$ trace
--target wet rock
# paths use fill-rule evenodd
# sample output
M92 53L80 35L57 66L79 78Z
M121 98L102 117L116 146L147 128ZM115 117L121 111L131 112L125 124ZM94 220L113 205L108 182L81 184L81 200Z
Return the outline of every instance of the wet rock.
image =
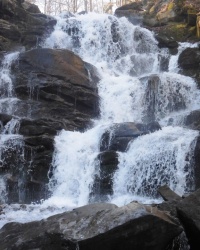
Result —
M0 19L0 35L4 37L5 38L15 41L18 41L19 42L21 37L21 33L19 31L17 26L13 24L9 24L11 23L5 20Z
M187 115L184 120L184 125L185 125L192 129L196 130L200 130L200 110L196 110L192 111L189 115Z
M97 201L106 201L110 198L108 197L113 194L113 177L116 170L119 162L118 159L118 153L114 151L107 151L100 153L97 158L98 160L98 165L94 178L94 184L92 188L92 191L90 195L90 201L94 202Z
M41 13L41 11L39 9L37 5L30 3L26 1L22 3L23 8L27 11L31 13Z
M17 97L28 102L32 102L32 117L36 118L37 116L42 117L41 113L36 114L42 108L43 118L46 116L50 119L55 118L57 112L57 116L63 120L65 115L66 116L78 121L78 114L79 112L89 116L88 119L97 115L98 111L98 99L96 83L96 79L89 78L88 63L87 65L77 56L74 53L67 50L39 49L36 49L22 53L19 58L19 64L15 70L16 81L15 82L15 86ZM94 70L90 65L91 75L95 75ZM64 116L62 109L68 110ZM40 104L44 105L41 107L36 108ZM49 102L52 102L51 107L49 107ZM54 108L55 114L52 113ZM48 112L50 108L52 112Z
M81 250L88 250L93 249L98 250L102 249L109 250L133 249L164 250L169 243L178 235L182 232L182 228L175 223L172 218L155 208L146 206L136 203L131 203L123 207L117 207L111 204L103 204L93 204L75 209L71 212L67 212L62 214L53 216L39 222L34 222L22 224L18 223L10 223L5 225L0 232L0 236L2 240L1 245L3 249L9 248L22 249L31 249L35 248L50 249L62 249L66 248L72 250L76 249L77 247Z
M111 128L102 135L101 142L100 151L110 150L119 151L123 152L126 151L129 142L134 139L141 135L143 135L161 129L160 125L156 122L154 122L146 124L135 123L131 122L127 122L127 123L118 124L114 124Z
M140 1L138 2L134 2L129 4L123 5L120 7L116 9L114 14L118 17L122 17L125 16L129 21L135 25L143 23L142 22L142 15L144 11L142 2Z
M195 189L196 189L200 188L200 137L198 136L195 147L194 152L194 173ZM190 113L190 114L185 117L184 121L184 125L192 129L200 131L200 110L195 110Z
M195 168L194 167L195 176L194 180L195 182L195 189L200 188L200 136L198 136L196 143L195 149L194 152L194 158L195 166L194 164Z
M185 229L186 234L187 236L192 250L196 250L199 249L200 239L199 237L200 233L200 189L198 189L198 190L190 195L184 199L177 205L177 209L178 215Z
M22 1L12 0L2 0L0 3L0 33L1 37L0 42L0 50L4 51L5 50L12 50L19 46L26 46L27 49L33 47L38 46L38 43L42 41L43 36L50 32L57 21L52 17L41 14L37 6L26 2L22 3Z
M146 90L144 99L145 103L145 107L143 121L145 122L149 122L157 120L163 117L163 113L167 114L168 113L181 110L186 108L185 97L183 93L182 94L182 90L186 91L186 88L184 89L181 88L183 82L176 80L176 83L173 88L168 87L171 86L166 81L170 79L168 77L164 78L163 77L156 74L151 75L140 78L140 81L146 86ZM166 99L166 91L168 96Z
M157 35L156 38L158 40L159 44L158 44L160 48L166 47L169 48L177 48L178 46L178 42L174 40L160 35L161 36Z
M7 181L8 203L19 202L28 203L32 201L37 201L46 197L46 185L51 164L54 147L54 137L62 129L73 131L83 131L90 125L91 119L98 116L99 112L97 107L99 99L97 91L97 82L99 79L93 66L84 62L77 56L73 53L67 50L39 49L35 49L20 54L17 65L16 62L12 67L14 78L14 91L18 100L13 112L13 117L17 116L19 121L18 132L21 135L18 139L12 138L3 144L6 150L0 148L3 165L1 169L1 174L8 173L12 176L13 181ZM5 126L11 119L10 115L0 114L1 126ZM21 147L16 146L20 142ZM16 165L21 168L15 168Z
M163 186L161 186L158 190L159 193L165 201L181 200L182 198L170 189L169 186L165 185Z
M4 127L12 118L12 116L5 114L1 114L0 112L0 121Z
M178 64L181 70L181 73L184 75L189 76L195 79L196 80L198 85L200 86L200 73L199 75L200 67L200 52L199 48L187 48L181 53L178 60Z
M186 70L191 69L197 69L199 68L200 60L200 52L199 48L186 48L180 55L178 61L178 63L181 68Z

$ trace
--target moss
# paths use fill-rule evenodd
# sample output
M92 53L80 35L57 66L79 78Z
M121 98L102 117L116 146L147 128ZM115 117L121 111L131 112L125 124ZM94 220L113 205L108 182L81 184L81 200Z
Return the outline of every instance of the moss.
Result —
M160 28L154 31L160 35L164 35L168 37L172 38L177 41L179 42L192 41L192 42L197 40L196 34L196 29L193 25L192 27L187 25L186 23L182 23L170 22L168 24L162 27L158 27Z
M155 9L155 8L156 7L152 6L149 11L149 15L150 14L154 13Z
M169 11L173 9L175 5L173 4L175 3L171 2L168 4L168 6L167 10Z

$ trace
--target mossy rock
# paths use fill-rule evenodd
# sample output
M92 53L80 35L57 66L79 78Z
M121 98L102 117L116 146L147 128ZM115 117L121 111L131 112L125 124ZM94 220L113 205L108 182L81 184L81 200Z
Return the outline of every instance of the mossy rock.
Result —
M173 2L170 2L168 5L167 11L168 10L169 11L173 9L175 6Z
M166 25L161 27L159 27L152 29L156 34L163 35L167 37L169 37L178 42L187 42L185 41L192 42L197 42L198 40L198 38L196 36L196 27L194 26L188 26L187 23L182 23L170 22Z

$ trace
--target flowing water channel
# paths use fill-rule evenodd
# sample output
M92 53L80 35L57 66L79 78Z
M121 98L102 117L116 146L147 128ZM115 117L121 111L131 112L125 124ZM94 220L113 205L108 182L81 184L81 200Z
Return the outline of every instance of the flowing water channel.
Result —
M119 164L113 176L113 194L107 197L107 201L118 205L122 205L134 200L144 203L162 202L156 196L157 188L161 185L168 184L172 190L181 195L194 189L194 170L192 166L194 149L198 132L184 127L184 117L192 111L200 108L200 93L193 79L179 74L179 70L177 64L178 56L185 47L197 45L179 44L179 53L172 57L167 49L159 49L153 33L141 27L129 23L126 18L119 18L109 15L91 13L86 15L77 15L69 18L65 13L57 18L57 23L52 34L40 45L44 48L69 49L78 55L85 61L90 63L96 67L101 80L98 84L98 91L100 98L100 117L93 121L93 127L84 132L77 132L61 131L55 138L55 150L53 160L53 175L49 181L50 198L40 204L27 206L26 209L16 209L17 205L5 206L4 213L1 217L0 224L2 225L10 221L27 221L40 219L59 212L89 203L90 199L91 188L94 184L94 177L98 172L99 163L97 159L100 149L101 137L105 131L110 130L114 123L124 123L128 122L145 123L155 120L161 125L162 129L149 134L140 136L136 139L130 142L127 151L118 153ZM13 108L12 103L18 103L12 90L12 77L10 73L10 66L13 60L17 60L17 54L6 55L1 69L0 88L5 90L3 85L7 84L7 92L2 95L0 102L0 111L9 114L13 115ZM7 145L5 141L11 141L9 145L20 144L20 137L17 133L18 119L12 121L11 128L2 128L0 147L0 162L5 161L1 157L1 153ZM2 178L0 184L0 192L6 196L5 185ZM4 104L8 98L12 101L9 106ZM153 84L149 85L149 79L153 79ZM19 150L19 154L23 157L23 150Z

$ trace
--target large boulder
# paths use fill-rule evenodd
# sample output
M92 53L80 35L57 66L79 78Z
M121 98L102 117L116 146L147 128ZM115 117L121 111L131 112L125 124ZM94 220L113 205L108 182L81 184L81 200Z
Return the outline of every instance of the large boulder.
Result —
M38 49L34 49L20 54L18 64L13 71L15 74L15 89L16 95L22 102L22 106L26 106L28 102L31 103L31 115L28 116L33 119L46 119L63 121L69 129L69 124L71 120L71 131L75 127L84 129L87 125L91 117L95 117L98 113L98 99L96 82L97 78L90 78L89 71L90 69L92 75L95 70L72 52L68 50ZM52 105L48 105L50 101Z
M155 0L150 0L146 5L146 12L144 18L144 23L148 25L152 25L152 23L148 21L155 19L154 20L154 22L156 26L164 25L168 23L170 21L174 21L178 22L185 21L188 17L189 12L196 13L200 10L200 5L198 0L185 1L181 0L173 0L175 1L167 0L159 0L153 1Z
M196 36L196 13L200 12L200 5L199 0L193 0L189 1L181 0L173 0L175 1L167 0L142 0L140 1L136 1L130 4L122 6L116 10L115 14L120 17L123 16L128 17L129 21L135 24L138 23L142 23L146 28L151 30L155 32L155 34L168 37L173 41L173 40L181 42L190 41L198 41L198 38ZM171 42L170 46L173 44Z
M76 250L74 249L87 250L98 250L102 249L107 250L129 250L133 249L150 250L164 250L174 238L181 233L182 228L174 222L171 217L155 208L149 206L145 206L137 203L131 203L123 207L117 207L111 204L103 204L93 204L75 209L73 211L53 216L41 221L22 224L18 223L10 223L5 225L0 231L1 245L2 249L14 249L18 250L27 249L49 249L54 250L61 249Z
M175 194L168 188L164 191L164 195L168 196L168 195L170 191L170 199L167 200L169 200L157 205L158 209L168 212L171 215L183 225L185 233L186 233L187 239L188 244L186 244L186 248L172 248L175 249L190 249L195 250L199 249L200 239L199 240L200 230L200 189L198 189L194 192L188 195L188 194L184 195L181 200L176 194Z
M31 48L37 46L41 41L44 36L51 31L53 27L56 23L55 19L49 16L43 14L42 15L37 6L23 1L13 0L2 0L0 3L0 51L5 51L12 50L20 46L24 46L27 48Z
M185 125L190 128L196 130L200 130L200 110L195 110L193 111L184 118L184 125Z
M192 69L199 69L200 59L200 49L198 48L186 48L180 55L178 61L179 66L183 69L187 70Z
M178 215L182 224L183 224L186 233L192 250L196 250L199 249L200 241L199 234L200 236L200 189L198 189L198 190L187 197L180 202L178 203L177 208Z
M137 24L141 24L142 22L142 18L144 10L143 7L142 1L136 1L138 2L133 2L129 4L123 5L115 10L115 14L118 18L119 17L125 16L129 21L135 25Z

